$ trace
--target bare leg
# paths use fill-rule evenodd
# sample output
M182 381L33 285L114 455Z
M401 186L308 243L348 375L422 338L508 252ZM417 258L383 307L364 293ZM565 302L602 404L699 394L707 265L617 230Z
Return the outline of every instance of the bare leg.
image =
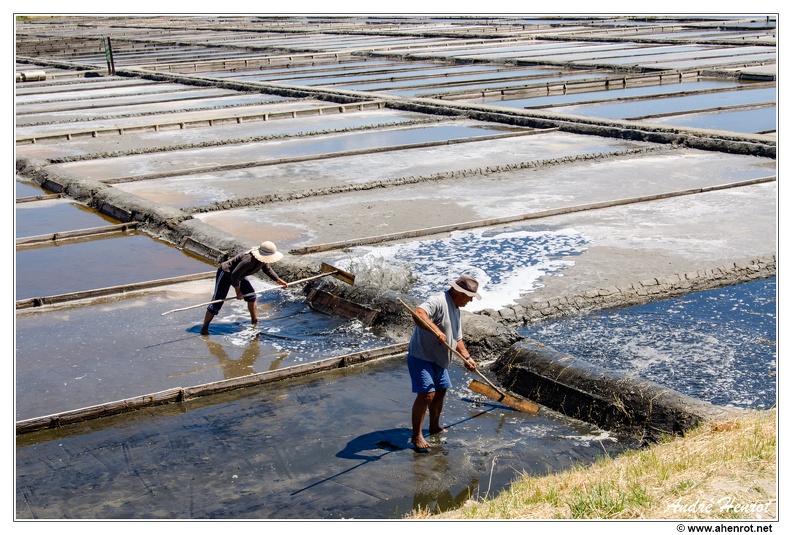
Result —
M431 401L428 407L429 415L429 433L431 434L446 433L447 431L440 426L440 416L443 406L446 390L437 390L434 397Z
M251 301L247 303L248 305L248 309L250 314L251 320L252 325L256 325L258 323L257 310L257 302L255 301Z
M415 447L422 449L429 448L429 444L424 438L422 434L422 426L425 415L431 404L435 396L435 392L421 393L417 394L412 409L412 436L411 441Z
M215 315L211 312L207 310L205 316L203 325L200 334L204 335L208 335L209 334L208 329L208 327Z

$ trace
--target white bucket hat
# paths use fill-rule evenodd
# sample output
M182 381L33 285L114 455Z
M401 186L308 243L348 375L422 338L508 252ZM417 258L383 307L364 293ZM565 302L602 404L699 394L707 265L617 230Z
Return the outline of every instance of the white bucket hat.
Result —
M269 241L266 241L261 243L258 247L253 247L250 251L259 261L267 263L272 263L276 262L282 258L283 254L277 251L275 244Z

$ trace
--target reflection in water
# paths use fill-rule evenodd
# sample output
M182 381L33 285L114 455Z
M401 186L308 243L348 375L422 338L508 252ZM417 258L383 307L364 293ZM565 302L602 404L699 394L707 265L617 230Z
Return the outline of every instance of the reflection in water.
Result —
M438 493L430 493L420 492L415 494L413 500L413 510L418 511L429 510L432 514L437 514L459 508L460 506L473 497L478 488L479 484L478 479L473 478L469 484L455 495L449 490L443 490ZM445 469L438 467L438 471Z
M290 353L286 351L281 351L261 356L261 344L258 337L252 337L247 345L244 349L239 359L231 359L221 344L213 341L208 337L203 337L206 338L207 347L211 355L215 357L223 370L224 379L231 379L248 375L254 373L255 363L263 358L272 358L268 370L273 371L279 369L282 362Z
M431 435L428 439L432 447L426 453L417 453L413 463L411 464L416 492L413 496L412 509L416 511L429 511L434 514L458 508L478 493L480 482L475 471L466 484L456 481L453 475L459 472L460 466L453 465L468 462L457 457L451 458L449 450L444 447L447 435ZM476 413L468 417L445 426L446 430L475 419L500 407L492 406L487 409ZM503 425L504 418L501 417L497 430Z
M213 332L225 334L228 341L237 346L247 347L250 337L255 337L267 343L276 350L288 353L290 364L303 363L383 346L394 342L389 338L384 338L357 320L351 320L315 311L305 301L300 295L278 292L260 296L258 300L260 324L253 328L248 328L251 324L237 321L243 317L244 312L240 312L241 307L228 314L225 319L231 323L217 323Z
M423 454L411 464L417 491L414 495L412 509L416 511L428 511L434 514L455 509L459 507L476 494L479 488L479 479L475 475L470 478L469 482L456 492L453 490L459 485L454 485L450 488L451 483L438 480L456 472L449 459L449 452L440 445L433 444L429 454Z

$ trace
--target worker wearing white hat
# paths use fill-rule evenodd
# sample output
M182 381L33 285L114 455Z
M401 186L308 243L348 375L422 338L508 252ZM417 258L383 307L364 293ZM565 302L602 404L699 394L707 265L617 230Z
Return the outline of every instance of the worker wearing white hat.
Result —
M208 327L213 318L218 314L231 287L235 290L237 299L243 299L247 302L252 324L258 324L255 290L246 277L254 274L261 270L270 278L285 289L288 283L279 277L270 265L280 260L284 256L271 241L265 241L259 245L224 262L219 266L216 275L215 290L212 298L214 302L208 306L201 331L201 335L209 335Z

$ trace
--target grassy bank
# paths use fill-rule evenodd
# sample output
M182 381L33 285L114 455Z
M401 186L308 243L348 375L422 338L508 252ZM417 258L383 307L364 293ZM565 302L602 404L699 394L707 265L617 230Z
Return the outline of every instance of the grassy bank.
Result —
M458 510L433 516L427 512L415 511L411 518L475 519L758 519L769 520L777 518L776 409L766 411L748 411L721 421L709 423L680 437L611 459L603 459L592 465L542 477L522 476L511 488L492 500L470 501Z

